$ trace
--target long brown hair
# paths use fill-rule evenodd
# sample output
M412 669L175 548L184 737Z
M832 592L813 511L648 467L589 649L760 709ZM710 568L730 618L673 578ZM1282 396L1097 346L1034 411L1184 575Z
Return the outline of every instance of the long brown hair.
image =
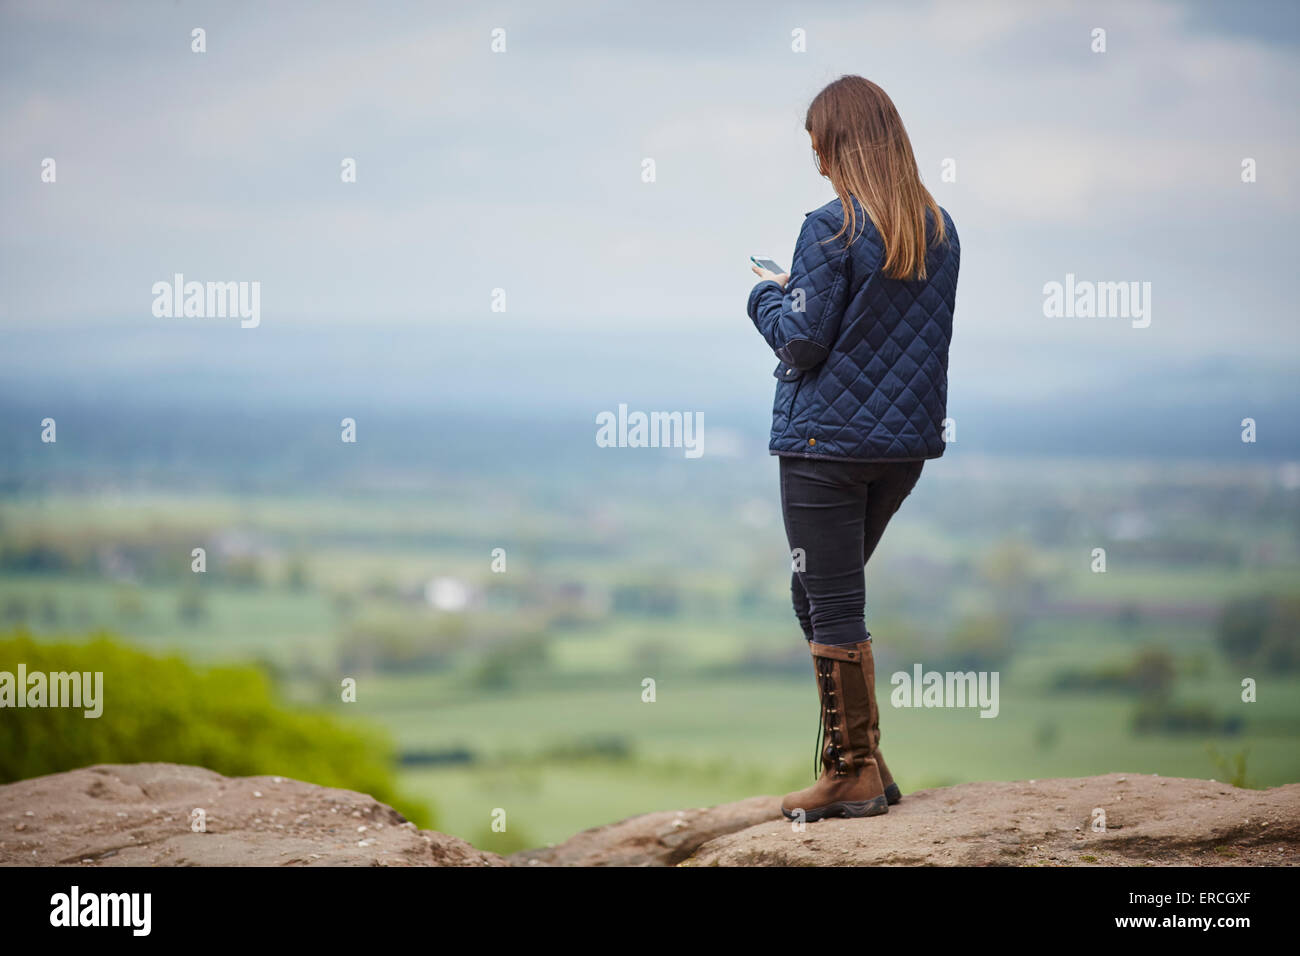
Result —
M857 199L883 239L885 251L884 274L897 279L925 279L927 253L931 240L935 243L946 241L946 226L938 204L921 181L910 140L894 104L882 88L860 76L846 75L828 85L814 98L807 111L805 127L815 142L820 173L828 177L843 206L844 222L835 239L848 234L850 244L857 237L858 225L853 199ZM933 236L927 237L926 210L933 216Z

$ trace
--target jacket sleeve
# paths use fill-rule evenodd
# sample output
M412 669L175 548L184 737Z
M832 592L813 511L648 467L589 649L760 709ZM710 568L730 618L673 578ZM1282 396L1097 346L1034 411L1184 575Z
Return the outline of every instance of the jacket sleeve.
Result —
M806 218L797 241L789 279L784 290L775 281L765 280L753 287L748 302L748 314L778 358L789 366L801 370L810 370L825 360L838 334L848 297L847 248L842 240L823 242L833 237L838 227L817 214Z

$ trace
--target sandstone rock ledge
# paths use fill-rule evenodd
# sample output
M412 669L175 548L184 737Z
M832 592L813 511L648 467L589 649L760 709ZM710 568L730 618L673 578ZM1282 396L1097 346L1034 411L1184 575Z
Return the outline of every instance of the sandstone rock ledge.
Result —
M98 766L0 785L0 866L81 866L708 866L1041 865L1051 866L1300 865L1300 783L1254 792L1215 782L1119 773L1089 778L966 784L908 794L887 815L863 820L827 820L797 830L779 816L777 797L757 797L712 808L650 813L579 833L559 845L502 857L479 850L458 838L415 828L391 808L366 795L277 777L228 778L203 768L154 763ZM194 809L203 808L206 832L193 832ZM1105 830L1092 826L1103 810Z

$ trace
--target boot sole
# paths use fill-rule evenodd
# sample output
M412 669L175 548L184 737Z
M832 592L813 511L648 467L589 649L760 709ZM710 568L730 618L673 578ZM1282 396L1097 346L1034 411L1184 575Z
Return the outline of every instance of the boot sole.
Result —
M886 795L881 795L865 801L838 801L817 809L805 810L805 822L815 822L830 817L858 818L880 815L888 812L889 805ZM788 819L796 819L796 813L782 808L783 815Z
M896 783L892 783L886 787L884 792L888 805L896 805L901 799L901 791Z

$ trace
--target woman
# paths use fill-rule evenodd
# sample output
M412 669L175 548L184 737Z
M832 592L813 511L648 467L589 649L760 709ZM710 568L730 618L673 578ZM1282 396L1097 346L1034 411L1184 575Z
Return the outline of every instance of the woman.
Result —
M784 522L795 568L792 583L794 609L811 649L821 704L819 743L821 772L813 787L785 796L781 807L786 817L871 816L884 813L902 796L881 755L871 638L866 628L864 569L888 522L915 485L925 460L943 455L947 362L959 262L959 243L952 220L922 185L907 133L891 100L880 87L858 76L845 76L826 87L810 104L805 124L820 171L839 197L805 216L788 275L753 267L761 280L749 295L748 314L779 359L770 451L779 457Z

